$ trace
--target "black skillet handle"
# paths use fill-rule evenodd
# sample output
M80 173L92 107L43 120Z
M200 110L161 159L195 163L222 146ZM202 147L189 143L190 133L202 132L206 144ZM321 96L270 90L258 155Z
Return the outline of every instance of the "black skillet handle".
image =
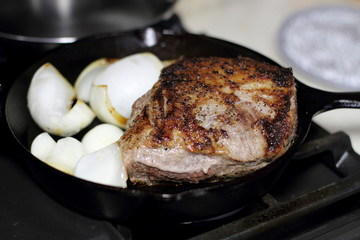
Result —
M161 21L153 25L146 27L146 28L135 31L135 35L147 46L150 47L154 46L163 35L179 35L187 33L187 32L183 27L179 18L177 15L174 15L168 19L164 20Z
M164 34L171 35L175 35L187 33L187 32L182 25L181 21L178 15L174 14L168 19L161 21L156 24L152 26L153 28L161 31L163 35Z
M322 92L322 96L323 100L321 107L321 111L319 113L330 110L340 108L360 108L360 92L350 92L340 93Z
M304 102L306 106L305 105L306 110L310 116L313 116L320 113L334 109L343 108L360 108L360 92L329 92L309 87L300 83L298 85L298 92L300 92L298 95L300 99L298 101Z

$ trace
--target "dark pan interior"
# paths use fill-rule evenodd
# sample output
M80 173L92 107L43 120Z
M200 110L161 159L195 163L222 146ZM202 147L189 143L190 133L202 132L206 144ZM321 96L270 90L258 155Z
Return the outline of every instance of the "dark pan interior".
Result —
M33 65L15 81L8 94L5 109L8 126L21 147L26 161L36 180L54 197L70 207L92 216L108 219L124 220L157 215L167 220L174 221L191 221L204 219L227 213L239 208L256 197L266 193L280 175L290 157L305 136L310 125L313 112L305 111L310 105L307 100L307 96L303 97L300 95L307 92L308 88L300 84L298 93L301 100L299 107L299 126L293 145L287 153L272 164L249 175L229 182L217 183L208 183L170 187L143 187L131 186L126 189L116 188L88 182L63 173L52 168L32 156L29 151L30 145L35 136L43 131L32 121L27 108L26 95L32 76L39 67L46 62L52 63L69 81L73 83L82 69L91 62L101 57L120 58L138 52L151 51L161 59L174 59L179 57L208 56L236 57L240 55L278 65L271 60L247 48L224 41L204 36L191 34L169 35L156 32L153 45L144 39L144 31L115 34L110 34L89 38L67 45L55 50ZM79 137L89 129L85 129L77 136Z

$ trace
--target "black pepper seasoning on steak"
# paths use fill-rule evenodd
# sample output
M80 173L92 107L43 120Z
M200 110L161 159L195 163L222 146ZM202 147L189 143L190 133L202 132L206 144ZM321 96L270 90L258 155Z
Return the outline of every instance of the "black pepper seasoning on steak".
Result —
M197 182L205 180L214 181L231 178L243 175L263 167L283 154L288 148L295 133L297 123L296 88L291 69L283 68L260 62L247 58L230 58L211 57L201 58L182 59L163 69L159 80L150 91L136 102L133 107L133 113L128 123L128 129L119 141L128 174L131 181L150 185L162 181L185 182Z

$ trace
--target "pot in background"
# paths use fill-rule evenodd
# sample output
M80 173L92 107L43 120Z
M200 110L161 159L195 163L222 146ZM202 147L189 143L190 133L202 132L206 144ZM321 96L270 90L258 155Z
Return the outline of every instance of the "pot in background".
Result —
M168 18L172 15L172 9L176 0L90 0L17 0L5 1L0 1L0 53L6 56L6 62L20 64L20 69L26 67L49 51L61 45L73 42L81 38L101 33L123 31L128 31L145 27ZM17 60L21 57L21 61Z

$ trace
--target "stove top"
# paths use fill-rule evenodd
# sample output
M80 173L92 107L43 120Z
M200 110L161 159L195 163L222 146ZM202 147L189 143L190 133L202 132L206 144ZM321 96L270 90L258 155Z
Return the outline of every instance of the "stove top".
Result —
M311 128L307 139L298 152L292 159L277 183L267 194L248 205L232 213L203 221L184 223L173 225L157 224L155 218L153 223L139 221L119 223L110 222L86 216L64 206L50 196L36 183L19 155L15 140L12 139L3 119L1 125L1 132L4 139L10 139L1 147L0 156L0 190L2 194L0 201L0 235L2 239L144 239L149 237L159 239L190 239L258 239L333 239L352 239L360 236L360 168L360 157L353 151L348 136L342 132L330 134L314 123Z
M1 136L5 141L0 147L0 239L127 239L236 239L354 239L360 237L360 156L353 151L349 137L342 132L330 134L314 123L306 140L289 163L283 174L278 181L268 193L250 204L229 214L197 222L187 222L179 224L173 224L157 223L156 219L152 222L144 222L139 219L135 221L116 223L93 218L82 214L73 209L68 208L49 195L36 182L20 156L18 146L8 129L3 116L0 123ZM5 93L12 80L34 60L34 56L27 56L26 60L14 65L14 58L9 59L0 43L0 71L2 75L1 85L2 103L5 98Z

